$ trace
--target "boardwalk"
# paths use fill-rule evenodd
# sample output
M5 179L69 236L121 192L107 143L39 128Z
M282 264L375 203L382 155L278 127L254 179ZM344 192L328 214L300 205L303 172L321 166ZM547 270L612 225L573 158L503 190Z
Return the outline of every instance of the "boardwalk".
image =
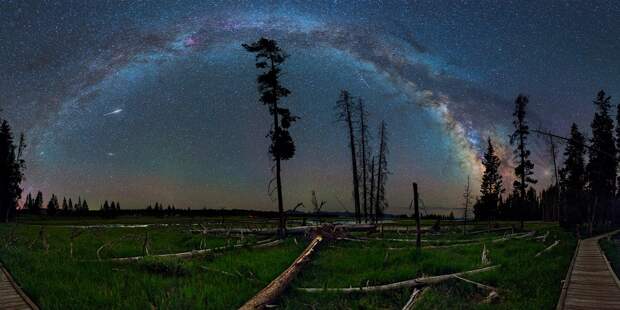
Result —
M31 309L39 309L23 292L19 287L12 279L9 273L0 264L0 309L4 310Z
M620 283L603 254L598 242L602 238L609 236L614 233L610 233L580 241L567 276L558 305L557 309L620 309ZM616 233L620 230L613 232Z

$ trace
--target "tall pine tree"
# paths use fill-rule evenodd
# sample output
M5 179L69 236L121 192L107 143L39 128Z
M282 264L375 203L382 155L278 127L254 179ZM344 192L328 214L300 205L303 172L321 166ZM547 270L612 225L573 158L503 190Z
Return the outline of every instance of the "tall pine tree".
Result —
M589 160L587 166L587 170L588 186L592 195L591 212L589 212L591 228L597 223L602 223L609 219L611 215L609 211L611 204L611 199L615 196L616 183L616 174L617 164L615 140L613 135L614 127L613 121L609 114L611 97L607 96L605 92L601 89L593 102L595 106L596 110L591 126L592 131L591 146L589 149Z
M515 110L513 114L514 119L513 123L515 130L510 137L510 141L511 145L515 146L514 154L515 168L515 180L513 184L513 188L518 202L519 208L518 212L520 220L521 230L524 225L524 220L532 206L527 198L527 191L529 184L536 184L537 180L532 177L534 165L529 159L530 152L527 147L527 140L529 133L529 127L525 119L526 113L526 108L529 101L527 96L519 94L515 101Z
M475 215L477 219L489 221L490 225L491 220L497 217L498 211L498 205L500 201L502 192L504 192L502 176L499 172L499 169L501 162L499 158L495 153L495 149L489 136L487 140L487 149L482 160L484 171L482 177L482 182L480 188L480 197L474 208Z
M22 193L21 182L24 176L23 172L25 165L21 157L22 152L25 146L23 135L20 136L18 147L15 146L11 129L7 121L0 119L0 217L3 221L7 222L15 217L16 213L17 205Z
M273 118L273 127L268 135L271 139L271 145L269 150L272 155L275 162L277 194L279 218L279 225L278 227L279 235L283 236L286 234L285 219L283 204L282 184L281 177L281 160L287 160L292 158L295 153L295 145L289 131L290 126L299 118L291 114L290 110L279 105L281 99L290 95L290 90L280 84L281 69L280 67L284 62L288 56L278 45L276 41L270 39L262 38L253 43L242 45L247 51L256 54L256 68L265 70L257 78L258 88L260 95L260 101L268 107L270 113Z
M560 173L562 176L562 183L561 183L564 200L563 206L560 213L560 224L565 227L572 227L577 224L581 223L582 219L587 217L587 213L585 209L586 204L584 191L586 184L585 161L584 157L586 153L585 148L585 139L574 122L571 127L570 137L564 152L565 159L564 166Z

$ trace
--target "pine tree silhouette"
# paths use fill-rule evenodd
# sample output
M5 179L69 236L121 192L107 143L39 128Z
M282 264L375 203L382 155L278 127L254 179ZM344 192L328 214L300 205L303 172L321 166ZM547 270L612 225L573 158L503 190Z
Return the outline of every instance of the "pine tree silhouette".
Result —
M289 160L295 155L295 145L289 131L290 126L299 118L292 115L289 109L283 108L280 104L281 99L290 95L290 90L280 84L281 71L280 67L289 56L283 51L282 51L275 40L262 38L253 43L242 45L247 51L256 54L256 68L265 70L257 77L258 89L260 96L260 101L268 107L270 113L273 118L273 127L268 135L271 139L271 145L269 150L275 162L277 194L279 218L279 235L283 236L286 234L285 219L283 204L282 183L281 176L281 160Z
M515 173L516 179L513 184L514 191L519 203L520 225L522 230L524 225L524 219L530 208L527 197L527 189L530 184L536 184L537 180L532 177L534 165L529 159L530 152L527 146L527 140L529 133L529 129L525 117L527 104L530 102L527 96L520 94L515 101L515 110L513 114L514 118L513 123L515 130L510 137L510 144L516 147L514 151L515 169Z
M602 221L610 216L609 210L611 199L615 196L617 160L616 149L613 133L614 129L613 121L609 115L611 97L607 96L602 89L597 95L593 102L596 108L594 118L591 124L592 131L591 146L589 149L589 160L586 168L589 188L593 199L591 212L589 212L590 220L590 227L596 224L597 218Z
M501 195L505 190L503 187L503 181L499 169L501 162L495 151L490 136L487 140L487 148L482 161L484 169L482 177L482 182L480 188L480 196L479 200L474 207L474 212L477 219L488 221L490 226L491 221L498 216L498 205L501 199Z
M20 136L18 147L15 146L11 129L7 121L0 119L0 217L7 223L15 217L17 210L17 203L21 197L22 191L20 184L24 177L23 172L25 164L21 157L22 152L25 147L24 136Z
M560 223L565 227L572 227L577 224L581 223L582 219L589 218L586 209L585 192L586 182L585 159L584 157L586 153L585 144L585 139L579 130L577 124L572 123L570 137L564 152L565 159L564 166L561 171L562 180L561 184L565 202L563 210L560 217Z

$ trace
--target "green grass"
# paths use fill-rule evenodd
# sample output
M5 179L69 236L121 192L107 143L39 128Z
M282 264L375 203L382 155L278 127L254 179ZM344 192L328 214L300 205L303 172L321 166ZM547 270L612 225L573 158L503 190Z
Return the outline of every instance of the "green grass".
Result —
M116 263L96 260L96 251L103 244L115 241L101 252L103 258L141 255L144 238L148 230L152 254L171 253L199 249L204 236L190 232L191 220L174 218L170 221L180 225L139 228L106 227L82 229L82 233L74 240L74 258L69 257L69 242L71 234L78 230L64 225L76 225L73 219L58 221L29 222L44 223L50 250L46 253L39 238L40 225L0 225L0 259L26 291L44 309L202 309L230 309L239 307L291 264L308 243L302 238L289 238L279 246L260 249L240 248L188 260L148 258L136 263ZM373 294L303 293L294 288L301 287L343 287L385 284L426 275L436 275L480 268L481 242L457 247L415 250L413 243L374 241L366 242L334 241L323 245L279 302L282 307L288 309L401 309L409 297L411 288ZM494 244L490 240L502 236L504 232L463 235L460 227L446 231L439 235L425 235L424 239L432 240L429 244L444 244L453 240L480 239L489 249L492 264L502 264L498 270L470 276L473 280L497 287L501 296L499 304L487 305L481 303L487 294L462 281L449 281L429 289L420 301L418 309L540 309L553 307L559 295L560 285L572 256L575 240L555 226L541 223L528 223L526 229L535 229L540 234L552 231L545 244L532 240L514 240ZM206 237L206 248L212 248L240 242L239 237L211 234ZM226 225L214 224L210 227L246 227L246 218L225 218ZM536 259L534 255L556 239L562 240L560 245ZM415 236L385 231L383 238L415 238ZM5 241L12 231L18 239L6 248ZM89 225L113 222L107 220L90 219ZM265 237L246 236L243 242L253 242ZM119 220L126 224L136 223L124 218ZM479 226L486 229L486 225L475 224L470 229ZM195 222L209 222L203 217ZM377 232L369 237L381 237ZM390 247L402 247L397 250L389 250ZM142 218L138 223L149 222Z
M604 252L606 257L610 263L616 274L616 275L620 277L620 234L618 234L609 239L603 239L599 242Z
M490 252L491 263L502 265L498 270L467 276L472 280L498 287L501 298L498 304L488 305L480 303L486 295L471 285L457 281L450 281L431 288L420 301L417 309L538 309L553 308L559 296L561 281L564 277L572 256L576 241L568 234L548 225L540 227L552 231L545 244L531 240L515 240L499 243L485 243ZM417 252L411 244L409 250L387 251L386 247L392 243L373 242L363 245L354 242L338 243L334 246L321 250L310 266L295 282L295 287L343 287L385 284L414 278L426 275L437 275L480 268L482 244L477 244L445 249L429 249ZM288 292L283 302L286 308L291 309L312 308L357 309L379 308L384 309L401 309L411 294L411 288L387 292L367 294L305 293L293 290ZM560 245L536 259L534 255L557 239L561 240Z
M82 242L76 244L76 258L71 259L63 245L69 233L68 229L48 227L50 249L47 255L40 246L29 247L31 239L38 234L38 227L21 225L18 229L20 238L16 245L0 248L0 258L28 294L44 309L147 309L153 307L160 309L192 309L199 308L228 309L239 306L268 283L291 263L303 248L303 244L296 244L290 239L278 247L261 249L237 249L210 256L188 260L149 258L138 263L122 264L89 260L95 256L91 252L97 248L96 244L89 244L100 240L92 236L80 236ZM158 251L165 252L186 249L187 244L175 245L176 240L184 239L161 227L161 231L152 231L152 243L159 245ZM135 233L135 229L102 229L103 239L109 240L123 235ZM128 255L137 254L138 248L130 243L125 244L119 243L118 248L109 254ZM210 237L210 246L224 244L223 239ZM2 224L0 234L5 235L11 227ZM223 274L220 270L233 275Z

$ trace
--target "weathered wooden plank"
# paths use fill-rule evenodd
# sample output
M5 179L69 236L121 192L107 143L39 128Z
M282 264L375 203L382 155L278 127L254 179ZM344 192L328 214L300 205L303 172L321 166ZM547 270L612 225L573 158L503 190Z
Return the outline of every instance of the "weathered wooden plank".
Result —
M11 276L5 268L0 264L0 309L4 309L8 310L13 309L19 309L38 310L38 308L28 297L14 281Z
M601 250L598 241L602 238L620 232L620 229L616 231L599 236L583 240L579 242L570 268L568 272L560 299L558 303L557 309L620 309L620 284L615 276Z

